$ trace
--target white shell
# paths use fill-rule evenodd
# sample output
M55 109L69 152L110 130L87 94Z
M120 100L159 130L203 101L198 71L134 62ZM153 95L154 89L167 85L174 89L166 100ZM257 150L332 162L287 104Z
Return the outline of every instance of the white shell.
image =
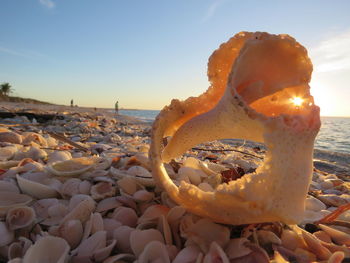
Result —
M17 174L16 176L18 184L23 193L27 194L34 197L38 199L50 198L54 198L58 196L58 192L52 187L48 186L51 184L52 185L56 184L58 185L61 183L56 180L43 175L38 177L37 178L38 181L34 181L26 178ZM30 175L29 178L31 178Z
M68 260L68 255L70 248L66 241L64 239L57 237L47 236L41 238L35 242L35 244L29 248L25 254L23 259L23 263L66 263Z

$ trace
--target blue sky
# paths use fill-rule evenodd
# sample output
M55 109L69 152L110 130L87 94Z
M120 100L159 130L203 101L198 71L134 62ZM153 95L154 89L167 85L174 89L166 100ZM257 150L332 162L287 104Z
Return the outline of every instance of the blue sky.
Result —
M184 99L190 96L197 96L207 89L206 65L209 56L218 46L239 31L266 31L272 33L289 33L308 49L314 64L314 72L311 90L324 115L350 116L350 16L350 1L327 1L323 0L293 1L180 0L176 1L160 0L156 1L80 0L2 0L0 4L0 82L9 82L15 90L14 95L29 97L60 104L69 104L71 98L80 106L112 108L117 99L122 108L160 109L174 98Z

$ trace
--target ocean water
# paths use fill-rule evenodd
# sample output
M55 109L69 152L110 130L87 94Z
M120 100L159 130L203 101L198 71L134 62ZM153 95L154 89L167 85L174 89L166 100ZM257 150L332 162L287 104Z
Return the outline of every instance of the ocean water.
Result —
M326 151L331 153L350 154L350 117L321 117L322 125L319 133L316 139L315 146L316 149L321 150L318 152L322 152ZM120 114L125 115L136 117L147 122L152 122L158 114L160 112L157 110L120 110ZM350 165L350 158L349 160L349 167Z

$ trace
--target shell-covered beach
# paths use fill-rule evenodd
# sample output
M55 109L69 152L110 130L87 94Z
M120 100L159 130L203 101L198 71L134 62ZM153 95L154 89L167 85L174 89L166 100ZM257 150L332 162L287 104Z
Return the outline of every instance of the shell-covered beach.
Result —
M350 231L349 226L350 214L347 210L350 202L349 185L346 174L338 175L314 170L310 187L303 221L298 225L288 225L278 222L242 225L229 225L216 223L209 219L194 215L171 200L166 192L155 185L148 157L150 138L150 125L125 116L117 116L110 112L98 109L6 103L2 105L1 112L28 112L58 116L43 122L23 116L0 119L0 173L1 217L0 254L2 262L103 262L108 263L129 262L288 262L341 262L343 257L350 258ZM261 163L264 157L264 148L247 146L237 147L216 141L198 146L165 166L172 180L178 185L183 181L197 186L204 191L213 191L220 183L227 183L254 171Z

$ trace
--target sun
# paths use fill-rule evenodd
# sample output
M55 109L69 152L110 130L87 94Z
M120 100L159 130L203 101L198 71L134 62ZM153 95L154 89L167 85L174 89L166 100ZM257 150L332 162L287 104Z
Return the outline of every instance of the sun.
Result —
M302 106L302 105L304 101L305 100L299 97L294 97L290 99L293 104L298 107Z

